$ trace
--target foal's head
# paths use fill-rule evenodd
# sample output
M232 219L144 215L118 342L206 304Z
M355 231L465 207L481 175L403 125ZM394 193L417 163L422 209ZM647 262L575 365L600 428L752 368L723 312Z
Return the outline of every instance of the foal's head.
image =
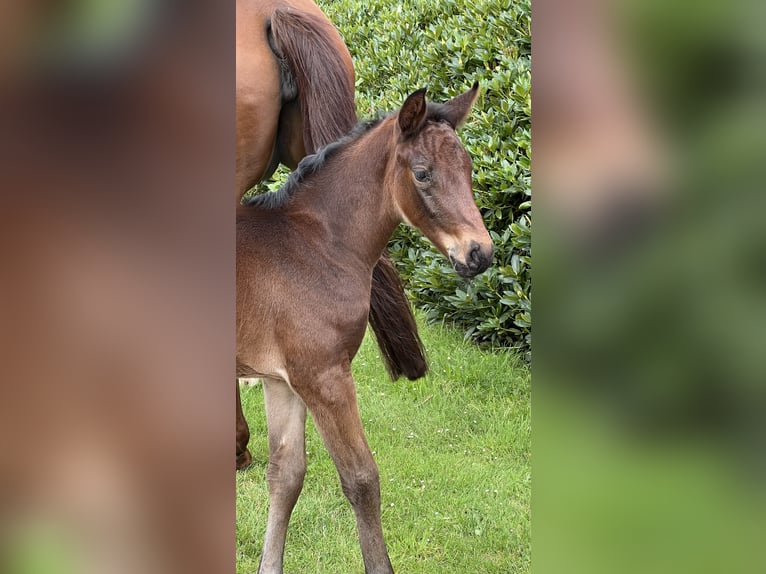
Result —
M478 83L472 89L443 104L425 103L425 89L418 90L409 96L398 113L396 133L396 156L393 193L396 204L404 220L421 230L450 261L458 274L464 277L472 277L484 271L492 263L493 245L474 201L471 176L471 160L454 132L465 121L478 94Z

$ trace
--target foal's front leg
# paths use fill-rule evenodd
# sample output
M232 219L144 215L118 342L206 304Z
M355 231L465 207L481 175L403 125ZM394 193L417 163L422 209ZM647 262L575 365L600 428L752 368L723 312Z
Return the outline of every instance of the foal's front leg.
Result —
M267 476L269 487L269 512L264 545L258 572L260 574L281 574L286 533L292 511L301 491L306 471L305 433L306 408L301 400L286 383L269 379L263 379L263 385L268 429L269 461Z
M328 370L311 383L311 387L298 387L297 392L301 395L309 410L338 471L343 491L354 509L366 574L394 574L382 534L380 489L378 469L366 440L357 404L354 382L348 365Z

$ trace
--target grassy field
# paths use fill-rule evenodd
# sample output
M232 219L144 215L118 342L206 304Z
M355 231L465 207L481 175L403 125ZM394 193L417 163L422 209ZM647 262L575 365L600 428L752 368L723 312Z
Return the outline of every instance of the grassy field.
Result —
M388 380L373 339L368 335L353 365L361 413L369 442L380 469L383 526L392 563L397 573L518 573L530 571L530 496L531 488L530 381L528 368L511 353L482 352L450 329L421 325L421 333L428 350L432 373L417 382ZM303 491L292 516L285 554L285 574L344 574L364 571L352 511L341 491L336 471L310 419L307 426L308 469ZM265 471L268 457L261 387L242 388L242 403L252 431L250 449L255 463L245 472L237 473L237 574L256 573L265 527L268 499Z

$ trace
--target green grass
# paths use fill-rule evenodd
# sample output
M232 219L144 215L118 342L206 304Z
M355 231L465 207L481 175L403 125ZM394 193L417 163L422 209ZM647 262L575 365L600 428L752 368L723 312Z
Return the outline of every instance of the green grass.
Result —
M422 325L420 329L429 354L431 373L420 381L388 380L373 339L368 335L353 365L361 414L368 439L380 469L383 526L394 571L402 574L459 572L511 574L530 571L530 492L531 488L530 383L528 367L510 352L487 352L462 341L462 336L446 328ZM284 573L344 574L364 571L352 511L341 491L336 471L310 419L307 425L308 468L304 488L292 516L285 553ZM242 387L242 404L251 428L250 449L255 463L247 471L237 474L237 573L256 573L265 527L268 503L265 469L268 458L261 386Z

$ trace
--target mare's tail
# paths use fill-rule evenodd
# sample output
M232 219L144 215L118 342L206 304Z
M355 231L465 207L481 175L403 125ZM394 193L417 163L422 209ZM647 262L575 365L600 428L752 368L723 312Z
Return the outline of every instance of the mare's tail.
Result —
M412 380L422 377L426 373L428 368L423 346L418 334L417 327L397 272L385 253L378 261L373 271L371 300L369 316L369 323L373 330L390 376L394 380L403 375Z
M356 125L355 90L353 68L350 55L341 37L330 21L317 15L288 8L276 8L271 19L271 28L276 48L286 60L297 87L303 124L304 147L307 153L313 153L319 148L335 141L348 133Z
M286 60L298 93L303 123L304 146L307 153L314 153L318 148L335 141L348 133L356 123L355 90L353 67L348 50L334 26L325 18L291 9L277 8L272 15L271 24L275 51ZM397 273L390 261L384 255L376 264L373 273L369 320L388 370L393 380L403 375L411 379L422 377L427 372L427 364L413 315Z

